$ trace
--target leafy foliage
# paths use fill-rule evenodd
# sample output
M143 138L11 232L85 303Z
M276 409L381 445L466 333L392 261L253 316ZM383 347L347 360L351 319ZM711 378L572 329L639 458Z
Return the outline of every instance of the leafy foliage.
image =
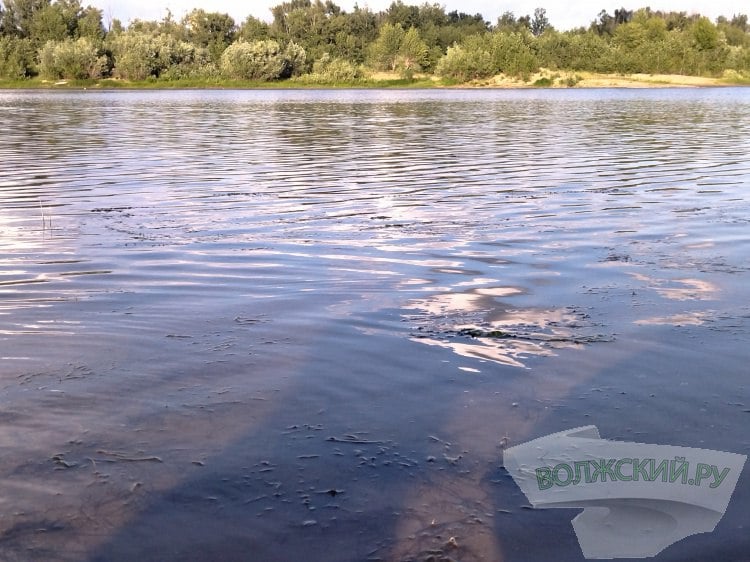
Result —
M206 65L208 57L192 44L163 33L152 33L141 31L128 31L111 38L110 44L115 65L113 72L115 76L131 80L143 80L150 77L159 77L171 68L190 65L199 60Z
M554 30L544 8L536 8L531 16L504 12L492 27L481 15L446 10L438 3L413 5L397 0L379 14L358 6L348 12L329 0L287 0L271 8L271 23L250 16L239 25L227 14L195 8L177 22L169 11L161 21L134 20L126 27L116 19L105 30L100 9L82 5L80 0L0 0L0 77L22 78L41 73L44 77L79 76L109 76L133 80L217 77L269 80L283 79L308 72L311 79L334 83L355 80L362 76L364 62L373 70L399 72L407 78L418 72L432 72L455 81L479 79L498 74L526 77L538 69L627 73L671 73L720 76L729 69L739 76L750 71L750 28L747 15L737 14L712 20L688 12L616 9L612 15L602 10L588 27L562 32Z
M226 78L265 81L269 81L287 78L300 73L305 64L306 56L304 49L293 43L289 43L285 49L281 48L277 41L269 39L250 42L236 42L229 46L221 56L221 72Z
M314 63L312 71L307 77L309 82L326 84L347 83L354 82L364 77L361 67L343 58L333 58L326 54Z
M444 78L450 78L462 82L494 76L494 67L491 55L477 35L473 40L469 40L463 45L457 45L448 48L447 54L439 61L435 73Z
M39 67L40 74L44 77L55 79L93 79L101 77L107 65L106 57L98 55L98 50L89 38L83 37L76 40L68 39L61 41L48 41L41 50L39 56L40 60Z
M31 75L34 69L34 49L29 40L11 36L0 36L0 76L11 78L25 78Z
M511 33L493 33L491 43L491 51L495 72L514 76L524 76L536 71L539 67L539 63L530 46L532 41L528 33L518 32Z

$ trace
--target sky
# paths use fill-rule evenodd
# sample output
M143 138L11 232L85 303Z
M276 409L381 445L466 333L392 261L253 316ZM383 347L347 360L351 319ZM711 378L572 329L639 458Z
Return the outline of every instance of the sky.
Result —
M714 20L720 15L730 17L735 14L746 13L750 11L746 0L644 0L636 4L621 1L613 3L609 0L537 0L531 3L514 0L501 1L493 0L428 0L429 4L436 3L444 6L447 12L455 10L471 14L480 13L493 24L504 11L511 11L517 16L532 14L536 6L544 7L551 23L556 29L565 30L590 24L603 8L611 14L618 8L637 9L648 5L654 10L671 10L702 14ZM103 10L105 26L115 17L126 23L135 18L147 20L162 20L168 8L177 20L194 8L201 8L207 11L229 13L239 25L249 14L266 21L271 21L271 8L284 0L82 0L83 5L92 5ZM359 0L360 7L368 7L375 12L386 9L393 0ZM356 0L333 1L347 12L352 10ZM404 0L405 5L421 5L426 0Z

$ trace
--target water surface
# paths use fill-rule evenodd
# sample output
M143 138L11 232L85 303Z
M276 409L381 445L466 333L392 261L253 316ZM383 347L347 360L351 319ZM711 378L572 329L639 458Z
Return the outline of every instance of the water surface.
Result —
M421 560L448 555L461 560L583 560L570 521L576 510L533 511L502 467L502 448L555 431L595 423L604 437L748 453L750 277L750 92L746 89L438 91L0 92L0 556L5 560ZM658 560L746 560L750 549L750 484L746 470L716 532L689 538L667 549Z

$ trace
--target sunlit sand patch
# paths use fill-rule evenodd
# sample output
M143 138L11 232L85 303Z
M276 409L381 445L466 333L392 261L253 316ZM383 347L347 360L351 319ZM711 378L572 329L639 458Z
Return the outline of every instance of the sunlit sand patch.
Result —
M640 325L662 325L685 326L697 326L705 324L708 319L709 312L697 312L677 314L669 316L644 318L644 319L637 320L633 323Z
M487 393L479 390L463 393L447 408L437 437L430 436L443 451L435 452L436 462L443 464L444 469L430 476L429 480L418 485L407 495L396 532L396 541L390 560L433 560L502 561L510 551L504 542L503 529L494 520L498 517L513 517L526 504L498 481L503 449L534 437L535 426L552 411L549 407L569 395L572 389L633 352L615 348L611 354L556 367L554 372L539 372L507 382L502 393Z
M106 380L77 381L63 373L35 373L19 379L27 391L18 393L12 410L6 409L0 423L0 439L6 454L0 457L0 536L3 540L2 556L18 555L18 559L81 561L130 522L151 502L196 474L231 442L256 427L279 406L275 399L282 394L260 389L247 393L241 370L218 371L208 384L200 371L182 374L177 384L171 378L143 377L140 381L123 376L123 387ZM269 385L281 391L288 383L279 378ZM164 407L153 409L154 399L164 400ZM23 413L33 407L36 413L32 416ZM74 372L91 370L80 365Z
M487 509L492 505L492 498L474 476L458 474L458 470L452 470L450 475L443 476L439 475L433 481L423 483L416 487L406 502L407 508L402 513L395 531L396 542L389 556L390 560L460 560L464 562L503 561L504 557L494 530L493 513Z

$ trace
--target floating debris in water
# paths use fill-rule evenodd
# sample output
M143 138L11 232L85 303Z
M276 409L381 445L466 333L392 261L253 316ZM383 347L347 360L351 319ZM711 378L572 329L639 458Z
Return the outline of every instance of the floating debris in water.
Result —
M234 318L234 322L235 322L241 325L252 325L267 322L267 319L262 317L256 318L250 317L238 316Z
M67 469L68 468L73 468L79 465L78 463L65 460L64 454L57 454L50 457L57 466L57 469L63 468Z
M343 437L329 436L326 440L330 442L344 443L361 444L384 444L388 441L376 440L372 440L362 439L352 435L347 435Z
M120 461L129 462L157 462L162 463L163 461L159 456L142 456L130 455L130 454L117 451L98 450L97 453L100 454L113 457L112 459L95 459L101 462L116 462Z

